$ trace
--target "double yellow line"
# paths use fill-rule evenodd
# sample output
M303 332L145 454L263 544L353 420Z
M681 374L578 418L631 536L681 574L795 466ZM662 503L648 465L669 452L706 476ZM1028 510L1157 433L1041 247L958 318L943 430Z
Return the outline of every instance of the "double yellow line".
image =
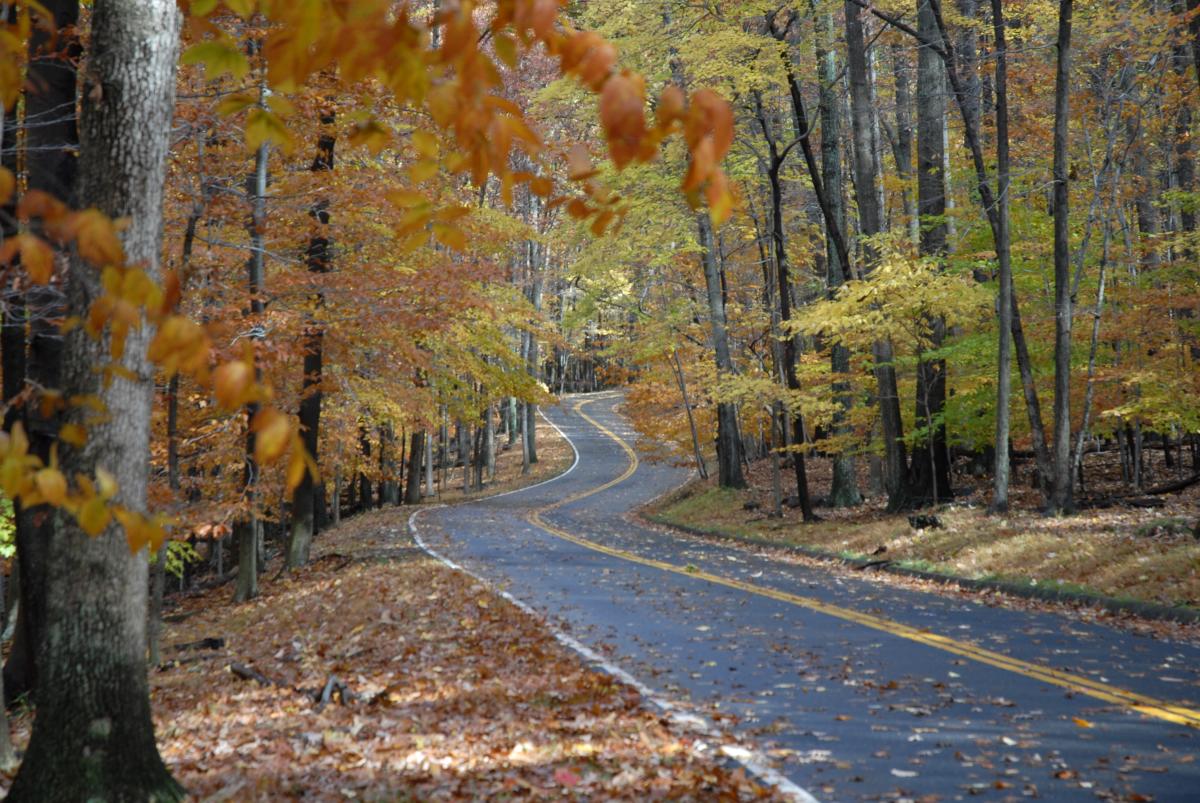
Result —
M530 522L555 536L594 551L626 561L784 602L870 628L1052 685L1058 686L1109 703L1126 707L1145 715L1176 724L1200 729L1200 711L1110 685L1079 675L1028 662L943 635L807 597L714 574L688 566L681 566L645 557L583 538L546 522L543 514L609 489L632 476L640 464L635 452L623 439L582 411L582 407L595 400L585 400L574 405L575 412L620 446L629 458L629 465L621 475L600 486L578 493L532 511L527 517Z

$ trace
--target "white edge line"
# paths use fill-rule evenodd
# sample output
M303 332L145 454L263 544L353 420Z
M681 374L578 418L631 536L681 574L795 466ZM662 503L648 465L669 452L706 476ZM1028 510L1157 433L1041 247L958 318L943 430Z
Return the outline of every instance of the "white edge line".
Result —
M413 511L408 520L408 530L417 546L429 555L453 570L469 576L521 610L541 621L558 642L583 658L596 668L633 688L643 697L665 713L673 724L684 730L714 741L724 741L724 735L703 717L683 710L640 681L624 669L612 663L584 644L551 626L547 620L530 606L481 576L437 552L426 544L420 536L416 521L421 513L447 506L441 504ZM820 803L813 795L772 767L764 756L756 751L736 743L726 743L717 748L718 752L734 761L796 803ZM575 461L567 471L541 483L487 498L491 499L537 487L560 479L570 473L579 463L579 453L572 440L555 424L543 414L543 418L568 442L575 454ZM697 753L707 746L700 742Z

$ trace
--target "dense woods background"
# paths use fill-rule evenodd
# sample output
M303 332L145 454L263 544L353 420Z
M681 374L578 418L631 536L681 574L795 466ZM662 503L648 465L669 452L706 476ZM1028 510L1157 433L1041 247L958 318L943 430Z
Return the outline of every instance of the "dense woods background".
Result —
M774 511L790 500L806 520L872 499L894 513L953 500L966 470L989 478L991 508L1007 509L1015 485L1038 489L1038 508L1068 514L1115 495L1138 497L1185 489L1200 477L1200 302L1194 132L1200 73L1200 12L1193 1L933 0L778 3L558 2L451 3L191 1L50 2L4 6L3 259L4 492L14 502L13 645L3 674L9 697L35 693L39 725L13 796L23 799L83 782L48 757L103 742L124 758L84 760L100 783L176 795L149 737L142 652L157 664L156 622L166 584L236 576L235 600L253 599L270 556L295 569L308 561L312 537L350 512L489 485L499 450L519 454L524 472L538 462L537 408L563 393L628 386L628 411L642 433L723 486L743 487L751 462L769 461ZM80 590L81 576L113 578L106 592ZM830 464L819 487L805 469L813 458ZM72 675L81 663L103 680L93 687ZM122 690L104 703L85 698L97 687Z

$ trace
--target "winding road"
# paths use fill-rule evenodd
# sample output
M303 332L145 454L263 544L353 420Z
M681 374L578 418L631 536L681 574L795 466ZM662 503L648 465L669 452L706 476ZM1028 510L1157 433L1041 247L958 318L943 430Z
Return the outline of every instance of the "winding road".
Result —
M755 552L639 525L628 512L685 481L686 470L639 462L617 393L570 397L546 414L573 444L578 458L569 472L543 484L470 504L424 510L413 525L429 548L500 587L648 689L655 697L705 717L773 766L799 799L838 800L1061 800L1200 801L1200 646L1133 635L1062 615L991 607L974 600L929 594L761 556Z

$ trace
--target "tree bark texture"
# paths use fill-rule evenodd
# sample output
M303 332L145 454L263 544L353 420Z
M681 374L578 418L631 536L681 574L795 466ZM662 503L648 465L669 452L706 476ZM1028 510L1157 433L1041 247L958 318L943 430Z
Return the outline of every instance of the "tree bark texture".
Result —
M312 320L305 332L302 390L299 412L302 444L315 461L318 457L320 417L322 404L323 330L317 321ZM317 531L315 495L324 491L307 471L292 494L291 522L286 560L288 568L295 568L308 562L313 537ZM329 272L332 252L328 229L330 221L329 199L322 199L315 204L310 213L317 228L310 239L307 251L307 266L309 271L318 276ZM323 129L318 138L316 154L310 169L313 173L334 170L335 142L332 126L335 116L329 111L320 117ZM324 304L324 295L319 291L314 296L314 317Z
M39 657L42 680L31 742L8 799L15 801L135 801L180 799L183 791L168 774L155 745L145 670L147 563L145 551L132 555L120 527L111 523L99 537L88 537L69 514L58 512L51 536L47 584L47 626ZM98 0L94 5L88 79L83 95L79 190L82 204L131 221L122 235L128 261L157 275L161 247L163 190L168 140L172 122L179 14L174 0ZM152 373L145 355L151 331L131 332L120 363L138 379L115 378L106 387L96 367L111 361L107 339L93 340L79 327L68 334L63 363L64 390L70 395L95 394L115 416L85 422L78 408L69 414L89 426L89 440L83 448L63 448L60 462L67 477L106 468L119 482L118 501L133 510L145 510L148 477ZM102 291L99 270L74 258L69 262L68 298L71 311L82 316Z
M714 250L715 246L711 222L707 214L702 212L696 218L699 233L715 359L719 375L729 375L734 372L726 325L725 305L720 271ZM735 405L725 402L718 402L718 419L717 444L718 482L721 487L734 488L744 488L746 483L742 469L738 439L737 414Z
M928 48L921 48L918 57L917 106L918 140L918 210L921 221L919 243L921 255L939 259L945 256L947 245L944 129L946 116L944 66L939 56ZM910 490L915 501L936 502L950 497L949 454L943 417L946 392L946 361L921 359L918 364L916 410L916 427L926 429L925 444L913 447ZM918 6L918 31L927 39L936 39L938 27L928 0L922 0ZM933 349L940 348L945 332L944 322L936 318L928 322L932 331L931 345ZM977 105L968 104L967 114L977 117Z
M1070 276L1068 142L1072 20L1073 0L1060 0L1059 7L1054 114L1054 175L1053 208L1054 215L1055 365L1054 429L1053 440L1053 478L1050 507L1054 512L1069 512L1072 508L1071 444L1070 393L1072 307Z

